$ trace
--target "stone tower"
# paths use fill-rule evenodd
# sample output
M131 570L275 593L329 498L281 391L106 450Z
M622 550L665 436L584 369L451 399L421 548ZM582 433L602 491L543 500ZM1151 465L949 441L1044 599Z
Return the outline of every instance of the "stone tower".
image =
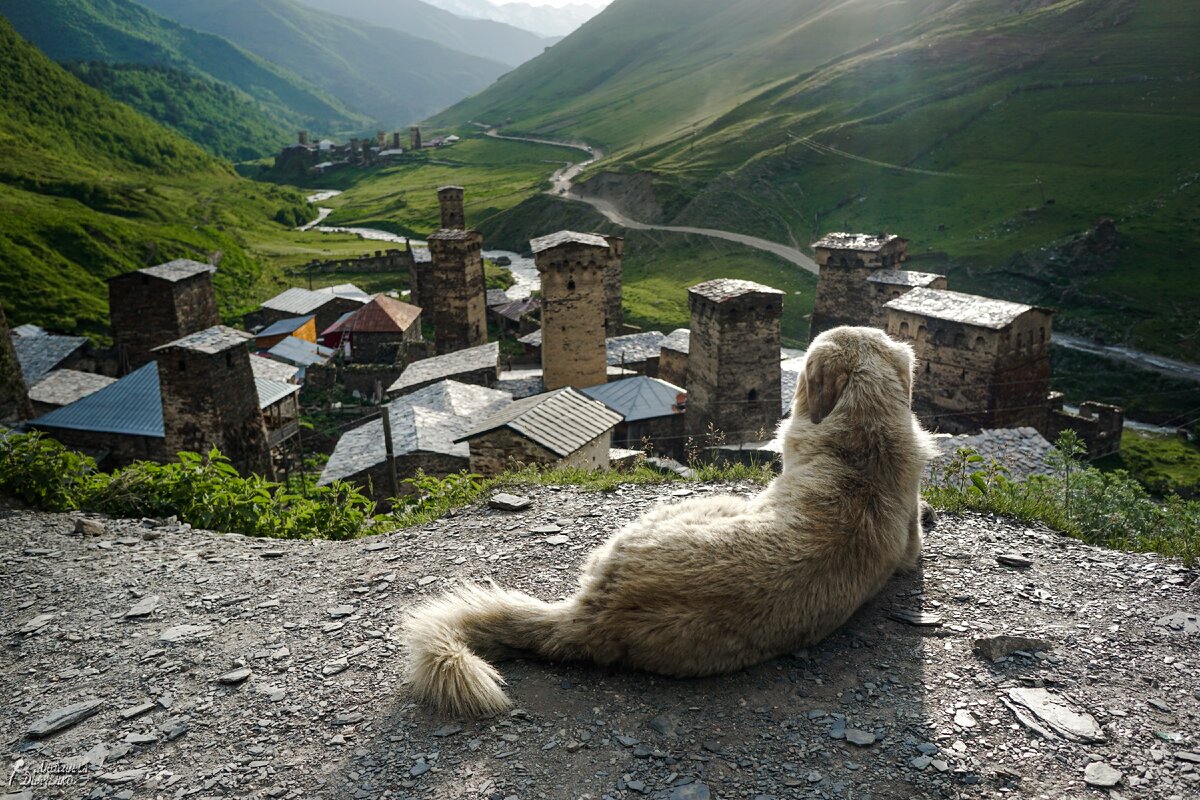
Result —
M414 150L419 150L422 146L422 142L420 129L417 125L410 127L410 147Z
M298 144L308 146L308 130L300 130L298 134Z
M605 320L606 334L608 338L623 335L622 282L622 261L625 244L623 237L605 236L604 238L608 244L608 252L604 259Z
M464 189L459 186L443 186L437 190L441 220L441 228L445 230L465 230Z
M207 264L181 259L113 277L108 281L111 328L115 345L134 370L152 360L151 349L220 323L212 280L215 268Z
M432 259L432 269L422 277L418 295L421 307L428 312L434 326L436 351L443 354L487 343L486 294L482 255L483 235L476 231L460 230L440 230L427 237Z
M31 417L31 410L24 378L11 341L10 334L2 306L0 306L0 424L12 422Z
M213 447L219 448L242 474L255 473L273 476L267 436L250 359L248 335L225 326L215 326L178 339L155 349L163 406L165 445L169 455L185 450L205 453Z
M609 240L599 235L563 231L532 240L531 246L541 280L542 302L542 338L541 353L545 390L550 391L566 386L581 389L605 383L607 379L606 336L609 307L608 290L613 261L619 265L621 239Z
M686 430L690 436L701 437L713 428L722 432L728 444L770 439L782 414L780 357L783 292L760 284L742 280L718 279L689 288L689 304L691 312L687 389Z
M391 148L398 151L401 147L401 136L400 132L396 131L392 133Z
M876 235L857 233L830 233L814 244L815 258L819 267L819 277L811 325L811 338L838 325L865 325L881 314L868 289L868 280L877 270L896 270L907 257L907 240L894 235Z
M377 130L376 135L376 146L381 151L385 149L386 145L386 132L383 130Z

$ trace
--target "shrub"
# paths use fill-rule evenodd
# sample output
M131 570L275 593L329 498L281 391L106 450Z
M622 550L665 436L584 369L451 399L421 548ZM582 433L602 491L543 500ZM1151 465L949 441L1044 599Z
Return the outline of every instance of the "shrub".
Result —
M97 476L95 461L89 457L67 449L58 442L38 432L27 434L15 434L0 431L0 492L15 497L27 505L50 511L65 511L79 508L81 500L87 497Z

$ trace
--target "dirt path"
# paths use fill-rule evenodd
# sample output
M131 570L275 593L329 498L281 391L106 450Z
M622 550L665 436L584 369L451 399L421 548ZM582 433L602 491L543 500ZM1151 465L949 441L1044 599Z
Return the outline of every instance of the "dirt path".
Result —
M160 521L107 521L99 536L76 535L72 517L0 509L0 599L8 642L0 653L0 734L9 753L0 780L15 772L9 791L23 798L329 798L365 800L600 800L719 800L1104 797L1085 785L1085 775L1119 775L1119 797L1164 800L1200 797L1200 636L1178 612L1200 610L1197 574L1160 557L1097 550L1046 531L981 516L946 519L929 535L921 572L893 580L881 595L824 643L725 677L687 682L572 665L516 661L499 665L520 710L483 723L442 719L411 703L402 686L398 625L406 608L461 581L492 578L551 600L571 592L583 556L624 520L658 502L680 502L669 487L622 487L610 494L541 488L528 511L513 515L477 506L411 531L346 543L255 540L207 533ZM1036 735L1003 701L1039 688L1060 699L1100 741L1078 743L1053 732ZM973 640L998 634L1043 638L1054 649L991 661L972 652ZM42 739L26 732L55 711L75 705L81 718ZM1029 567L1004 566L996 556L1015 551L1029 560ZM899 610L927 614L920 627L893 619ZM693 486L694 492L751 488Z
M586 161L568 164L553 173L549 193L555 196L588 204L607 219L617 225L634 230L660 231L704 236L738 243L752 248L771 253L816 275L819 268L814 260L797 248L753 236L717 229L650 224L634 220L608 201L584 195L576 190L573 181L586 168L603 158L603 151L582 143L560 142L537 138L501 135L496 128L473 123L486 129L486 135L493 138L573 148L589 154L590 158Z

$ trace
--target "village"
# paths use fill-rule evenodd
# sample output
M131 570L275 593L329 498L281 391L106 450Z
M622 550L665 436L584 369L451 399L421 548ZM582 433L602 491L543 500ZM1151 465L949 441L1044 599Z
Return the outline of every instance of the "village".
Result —
M312 142L307 131L299 131L296 142L283 148L276 156L274 168L278 174L318 175L351 167L368 168L391 163L408 153L413 153L421 150L454 146L461 138L452 134L423 140L419 126L412 126L409 130L407 151L402 143L402 132L378 130L373 141L369 138L351 138L347 143L339 144L327 138Z
M539 295L515 300L484 285L483 236L466 225L463 187L439 189L440 228L428 236L428 255L412 247L375 256L406 265L410 276L408 297L365 293L350 283L315 289L293 287L264 302L235 328L219 319L211 265L182 259L116 276L108 281L113 347L97 348L84 337L59 335L28 325L0 331L0 342L20 366L21 391L0 414L94 457L106 469L142 460L171 461L179 451L221 450L240 472L289 478L314 450L327 455L317 483L349 482L386 507L419 472L439 478L464 471L489 477L525 465L603 469L643 462L678 472L687 461L777 462L776 427L788 413L805 354L781 345L782 292L769 286L724 277L689 288L690 325L673 331L642 331L624 324L621 299L623 238L560 230L529 242L540 280ZM1094 402L1070 412L1049 385L1052 310L952 291L943 275L906 270L907 241L896 235L830 233L813 245L820 271L811 335L839 325L869 325L913 345L920 362L913 395L913 410L929 429L957 437L1010 435L1046 449L1067 429L1077 432L1093 457L1117 451L1123 423L1122 409ZM331 393L362 399L337 435L322 443L302 425L302 409ZM503 353L489 329L520 345Z

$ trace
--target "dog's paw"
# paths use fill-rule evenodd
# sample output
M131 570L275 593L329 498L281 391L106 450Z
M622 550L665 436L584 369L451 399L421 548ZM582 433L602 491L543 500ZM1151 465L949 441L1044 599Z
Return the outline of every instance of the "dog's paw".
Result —
M936 527L937 523L937 512L930 504L923 500L919 501L919 509L923 528L927 529Z

